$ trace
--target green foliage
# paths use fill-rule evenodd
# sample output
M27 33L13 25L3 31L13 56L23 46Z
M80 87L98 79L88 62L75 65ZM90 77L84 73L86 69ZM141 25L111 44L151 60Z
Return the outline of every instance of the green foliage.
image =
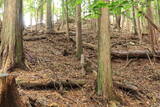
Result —
M70 4L74 7L77 5L81 4L83 1L84 0L68 0L67 2Z
M128 17L129 18L131 18L131 11L132 7L136 7L138 6L142 7L140 9L140 11L144 11L144 10L146 7L146 2L145 0L137 1L139 2L132 0L117 0L104 2L103 0L95 0L91 5L89 8L90 10L90 12L88 16L85 17L90 18L98 18L96 17L100 15L100 11L99 11L101 8L108 7L110 11L110 14L114 14L115 16L115 14L119 15L122 14ZM141 12L138 12L138 16L141 16Z
M45 5L46 1L47 0L43 0L43 2L40 1L42 0L24 0L24 13L30 13L35 14L38 9L39 11L41 7Z

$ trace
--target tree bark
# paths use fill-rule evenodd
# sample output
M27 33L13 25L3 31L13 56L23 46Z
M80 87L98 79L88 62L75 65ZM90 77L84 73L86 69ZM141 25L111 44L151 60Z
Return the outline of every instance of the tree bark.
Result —
M160 0L157 0L157 4L158 12L159 24L160 26Z
M66 33L68 37L69 35L69 28L68 15L68 4L67 0L65 2L65 14L66 20L65 18L66 24Z
M113 89L112 75L111 62L111 55L110 44L110 40L109 23L109 13L107 8L103 8L101 9L100 24L100 28L98 44L98 69L97 86L97 91L98 95L101 95L110 100L116 100L114 99L115 97Z
M134 34L137 35L138 33L137 29L136 16L135 10L134 6L132 6L132 10L133 20L133 24ZM135 0L131 0L133 1Z
M120 32L121 26L121 15L116 15L116 29L117 27Z
M46 17L47 23L46 22L47 26L46 24L47 27L47 32L50 32L52 29L52 19L51 8L52 0L47 0L47 19Z
M44 8L43 10L43 5L39 8L41 8L40 11L40 22L42 25L43 21L43 14ZM43 0L41 0L41 3L43 3Z
M154 53L155 52L155 48L154 45L155 47L155 42L154 29L150 22L148 22L148 27L150 36L151 46L152 49ZM147 6L148 6L147 10L147 14L149 18L149 19L153 21L153 17L151 7L151 0L147 0Z
M0 52L2 64L1 68L2 72L6 72L12 68L15 67L24 67L24 58L23 51L22 34L22 28L23 24L22 19L22 0L13 0L15 1L10 0L6 0L5 3L3 26L1 36L1 43Z
M23 51L22 32L23 27L22 12L22 7L23 1L21 0L5 0L4 11L3 22L3 26L1 36L1 40L0 55L2 63L0 72L2 73L6 73L16 67L24 67L24 56ZM19 107L23 106L21 104L16 102L16 95L19 95L15 92L14 94L15 88L13 85L13 79L11 79L11 80L6 77L5 77L1 79L1 100L0 105L3 107ZM26 106L24 105L23 105L24 107Z
M65 23L65 1L64 0L60 0L62 1L62 6L61 4L62 8L62 23L61 27L63 30L63 27Z
M10 76L8 77L2 77L0 78L2 83L2 84L6 84L4 85L2 85L1 90L0 103L0 107L27 107L27 105L23 102L21 97L17 89L17 86L15 81L15 77Z
M82 34L81 21L81 4L78 4L76 7L76 57L79 58L81 57L82 51Z

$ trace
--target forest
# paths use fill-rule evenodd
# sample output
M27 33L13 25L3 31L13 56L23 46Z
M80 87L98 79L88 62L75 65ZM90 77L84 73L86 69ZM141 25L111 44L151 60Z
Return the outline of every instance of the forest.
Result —
M0 107L160 107L160 22L160 0L0 0Z

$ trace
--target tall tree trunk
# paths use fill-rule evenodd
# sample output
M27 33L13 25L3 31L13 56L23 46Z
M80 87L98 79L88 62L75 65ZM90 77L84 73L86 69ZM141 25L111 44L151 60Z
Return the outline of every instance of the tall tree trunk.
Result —
M43 7L43 3L42 6L40 8L40 22L42 25L43 21L43 10L44 12ZM41 4L42 3L45 1L41 0Z
M3 26L1 36L1 41L2 39L0 50L1 59L2 63L2 72L6 72L12 68L15 67L24 67L24 60L23 51L22 34L22 29L23 25L22 18L22 0L13 0L15 1L9 0L5 0L5 7L4 11Z
M111 55L110 44L110 40L109 23L109 13L107 8L103 8L101 9L100 24L100 28L98 44L98 69L97 86L97 92L100 96L101 95L110 100L114 100L115 94L114 96L113 88L112 77L111 60Z
M137 35L138 33L137 29L136 16L135 10L134 6L132 6L132 10L133 20L133 26L134 34ZM131 0L133 1L135 0Z
M76 6L76 54L77 58L80 58L82 53L82 34L81 21L81 4L80 4Z
M46 22L47 26L46 24L47 27L47 31L50 32L52 29L52 15L51 8L52 0L47 0L47 19L46 17L47 21L46 19L47 23Z
M89 28L92 30L94 28L97 28L95 27L94 27L93 20L95 23L95 21L92 17L89 21L91 22L89 22L90 24ZM91 6L91 0L88 0L88 5ZM97 29L95 29L95 30L96 30Z
M1 40L0 55L2 63L1 68L1 73L6 73L16 67L24 67L24 61L22 37L22 30L23 26L22 13L22 7L23 1L21 0L5 0L4 14L3 19L3 26L1 36ZM23 107L21 106L27 107L24 105L19 103L19 104L16 102L16 96L13 94L15 87L12 87L13 83L12 85L13 80L8 80L7 76L3 78L1 78L1 85L0 106L3 107ZM15 94L17 94L16 92ZM15 101L13 101L14 99Z
M138 29L138 34L140 42L141 45L142 42L142 38L143 40L142 36L142 32L141 27L140 17L138 17L137 21L138 27L137 25Z
M62 24L61 26L62 30L65 23L65 2L66 1L62 0Z
M38 15L38 10L37 8L35 18L36 25L36 29L35 30L37 34L38 26L38 19L39 13Z
M153 52L155 53L155 48L154 47L155 43L154 30L153 26L151 25L152 24L148 22L148 27L150 36L151 46ZM148 6L147 10L147 14L150 20L153 20L153 17L151 7L151 0L147 0L147 4Z
M51 18L52 24L52 28L54 31L54 10L55 12L54 0L53 0L51 12L52 16Z
M116 15L116 29L117 27L119 31L121 28L121 15Z
M68 15L68 4L67 0L65 2L65 13L66 21L65 19L66 23L66 33L68 37L69 35L69 28Z
M30 13L30 20L31 32L33 29L32 30L33 21L33 16L31 11Z
M157 3L158 13L159 25L160 23L160 0L157 0Z

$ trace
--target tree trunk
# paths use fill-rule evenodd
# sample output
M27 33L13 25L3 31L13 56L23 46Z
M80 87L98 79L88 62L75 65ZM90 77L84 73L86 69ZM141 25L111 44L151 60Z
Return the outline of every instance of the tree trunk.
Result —
M66 23L66 33L68 37L69 35L69 29L68 16L68 4L67 0L65 2L65 13L66 21L65 19Z
M23 51L22 34L22 25L23 27L22 20L22 0L13 0L15 1L10 0L6 0L5 3L3 26L1 36L1 43L0 52L2 63L2 72L6 72L12 68L15 67L24 67L24 60Z
M116 29L117 27L120 32L121 26L121 15L116 15Z
M62 24L61 26L62 30L65 23L65 2L66 1L62 0Z
M150 36L151 46L153 52L155 52L155 48L154 47L155 43L154 34L154 30L153 32L154 28L152 26L150 22L148 22L148 27ZM147 0L148 8L147 9L147 13L150 20L153 20L153 17L151 7L151 0Z
M3 21L3 26L1 36L1 40L0 55L2 63L1 68L1 73L6 73L16 67L24 67L24 56L23 52L22 33L23 24L22 15L22 7L23 1L21 0L5 0L4 12ZM5 78L1 78L1 85L0 106L5 107L21 107L22 105L15 102L13 101L16 100L16 96L12 93L16 90L14 90L12 85L13 81L13 79L9 80L8 79L7 77L3 77ZM17 95L16 92L15 94ZM23 106L25 107L25 105Z
M46 17L47 21L47 26L46 24L47 28L47 32L50 32L52 29L52 19L51 8L52 0L47 0L47 19Z
M82 34L81 21L81 4L80 4L76 6L76 54L77 58L80 58L82 53L82 36L81 32Z
M160 23L160 0L157 0L157 3L158 13L159 25Z
M112 77L111 60L111 55L110 44L110 40L109 23L109 13L107 8L103 8L101 9L100 24L100 28L98 44L98 69L97 86L97 92L100 96L101 95L110 100L114 100L115 94L114 96L113 88Z
M40 11L40 22L42 25L43 21L43 5L39 8L41 8ZM41 3L43 3L43 0L41 0Z
M54 12L55 8L54 4L54 0L53 1L51 11L51 13L52 17L51 15L52 26L53 32L54 30Z
M135 13L136 15L134 6L132 6L132 10L133 20L133 24L134 34L137 35L138 34L137 27L136 18ZM133 1L135 0L131 0Z
M36 25L36 29L35 30L37 34L38 26L38 19L39 13L38 15L38 10L37 8L35 18Z

